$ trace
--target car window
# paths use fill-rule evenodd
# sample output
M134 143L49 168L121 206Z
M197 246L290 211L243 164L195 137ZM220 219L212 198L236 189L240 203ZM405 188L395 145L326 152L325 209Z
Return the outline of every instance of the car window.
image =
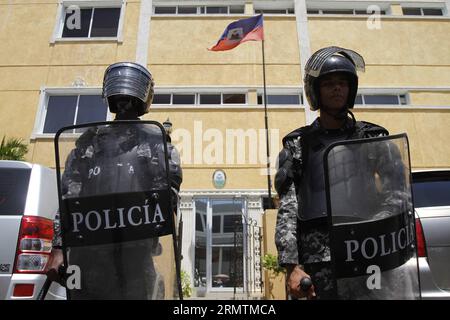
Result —
M31 169L17 168L0 168L0 216L11 215L23 215L25 207L29 181L31 172Z
M431 181L417 182L413 183L413 188L414 206L417 207L449 206L450 206L450 180L444 180L442 181Z

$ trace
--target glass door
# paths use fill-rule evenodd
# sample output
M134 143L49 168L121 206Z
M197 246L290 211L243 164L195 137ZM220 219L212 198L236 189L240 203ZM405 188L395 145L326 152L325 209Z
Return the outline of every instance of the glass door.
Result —
M195 199L195 229L196 227L195 236L195 254L194 265L195 269L194 280L194 287L206 287L207 285L207 221L208 203L208 199Z
M244 283L244 277L243 248L245 247L243 243L243 233L242 223L246 213L245 206L245 201L241 198L200 198L195 200L196 222L195 245L195 286L200 287L205 287L210 291L230 290L236 288L243 288Z
M242 271L242 243L237 239L242 239L242 236L236 239L235 233L242 234L242 219L244 213L243 208L244 208L242 199L211 199L212 218L211 235L211 288L231 288L243 286L242 279L239 275ZM238 240L237 244L234 240Z

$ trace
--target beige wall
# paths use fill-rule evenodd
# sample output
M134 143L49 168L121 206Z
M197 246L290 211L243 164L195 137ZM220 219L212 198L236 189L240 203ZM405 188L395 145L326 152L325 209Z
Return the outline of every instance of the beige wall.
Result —
M214 52L206 50L215 45L227 25L236 19L236 17L187 17L175 17L170 19L157 17L152 17L149 47L149 65L159 86L173 85L262 85L262 51L261 42L249 42L241 44L238 49L221 52ZM295 18L281 18L271 17L265 19L265 45L266 77L268 85L297 85L301 82Z
M450 162L449 158L450 152L450 145L445 141L450 141L450 110L398 110L391 109L387 110L371 109L373 110L355 109L355 116L359 119L379 124L387 128L391 134L403 133L407 133L410 145L411 161L412 168L446 168L450 167Z
M108 65L114 62L124 60L133 61L135 58L137 29L140 5L139 1L127 1L123 33L123 43L112 41L59 42L50 43L56 22L57 10L59 1L42 1L35 1L31 4L27 1L0 1L0 8L0 123L0 136L6 135L24 139L30 146L27 160L45 164L53 164L54 153L49 151L47 140L39 141L30 140L38 107L41 87L71 87L76 78L83 78L87 86L101 87L103 72Z
M266 172L266 154L264 128L264 112L263 108L256 110L245 110L241 109L225 110L214 109L208 110L185 109L181 110L160 109L153 109L145 118L163 122L169 117L174 129L173 141L182 155L184 178L183 189L207 189L212 188L212 173L219 168L224 169L227 175L227 183L224 189L264 189L267 183L267 177L261 174ZM270 149L272 157L272 166L274 166L277 155L281 148L281 141L282 137L297 127L304 125L304 113L302 109L268 109L269 127L272 131ZM227 132L229 130L241 130L245 133L255 133L258 145L256 149L259 154L255 159L249 156L250 150L255 150L250 142L250 138L246 138L245 149L245 164L238 163L237 152L238 140L233 138L235 148L229 149L234 151L233 163L227 162L227 145L231 146L231 140L227 138ZM210 154L207 148L213 148L212 143L217 142L223 146L223 161L218 161L214 163L208 163L206 156ZM189 132L191 136L190 156L186 156L184 148L186 142L180 130ZM207 140L207 134L212 128L222 137L222 141L215 139ZM195 143L194 139L203 139L203 143ZM197 153L202 152L201 158ZM197 132L204 133L198 136ZM186 160L190 158L190 163Z
M76 78L83 78L88 86L100 87L104 70L112 62L135 59L140 5L140 1L127 1L122 42L50 42L56 22L57 1L0 1L0 113L0 133L22 138L30 143L28 160L54 166L53 141L48 139L30 140L38 107L41 87L70 87ZM368 30L365 18L360 17L313 17L308 18L312 51L324 46L334 44L355 49L366 58L367 72L360 75L360 85L364 88L416 88L409 91L411 104L418 106L450 106L450 21L442 19L382 18L381 30ZM248 42L231 51L211 52L206 50L216 43L226 26L238 17L172 17L168 18L153 16L151 21L148 65L155 78L157 87L196 86L215 86L219 88L230 86L251 87L262 86L261 42ZM450 134L448 109L431 110L405 108L401 109L355 109L357 118L385 125L392 132L407 132L410 138L413 167L450 167L450 150L447 146ZM265 38L266 74L268 86L301 86L302 78L300 71L296 24L294 16L278 17L265 17ZM163 121L170 117L175 129L186 130L192 134L196 122L202 122L204 132L208 129L217 129L224 137L227 129L264 129L264 109L191 109L159 108L155 106L146 118ZM215 163L185 164L185 188L211 188L211 173L218 167L226 169L229 179L226 188L265 188L265 177L259 174L266 165L259 162L255 164L234 165ZM281 147L281 138L290 131L305 124L303 109L269 108L269 128L278 130L278 142L271 144ZM256 103L254 90L249 96L250 105ZM272 153L276 155L278 147L271 147Z
M367 28L366 18L344 18L310 17L309 26L312 52L322 47L336 45L353 49L358 52L364 57L367 67L366 73L361 74L360 86L377 86L381 87L402 86L422 86L426 87L439 86L448 86L450 82L450 39L448 35L450 31L450 20L434 19L412 19L386 18L381 20L380 29L371 30Z
M411 104L414 105L425 106L429 105L436 106L450 106L450 90L446 92L441 92L421 90L422 91L410 91Z

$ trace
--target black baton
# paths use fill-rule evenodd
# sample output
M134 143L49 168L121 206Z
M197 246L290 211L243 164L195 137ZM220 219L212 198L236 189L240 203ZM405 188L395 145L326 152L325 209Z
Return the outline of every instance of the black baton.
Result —
M300 282L299 285L300 289L304 292L308 292L312 285L312 282L310 278L308 277L303 277Z
M44 300L52 283L56 281L57 282L63 285L62 276L65 272L65 270L64 266L60 266L57 271L54 269L49 270L46 275L47 277L43 285L43 286L37 296L37 300Z

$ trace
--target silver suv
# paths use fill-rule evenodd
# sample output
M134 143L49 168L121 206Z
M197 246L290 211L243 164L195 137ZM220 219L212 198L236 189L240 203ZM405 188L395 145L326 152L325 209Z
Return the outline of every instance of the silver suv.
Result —
M431 170L427 171L413 172L412 176L413 180L413 195L416 212L419 217L417 221L417 234L419 258L419 264L422 298L425 299L450 299L450 186L450 170Z
M53 220L58 209L58 202L55 170L39 165L25 162L0 160L0 299L35 299L46 279L45 272L52 248L53 228ZM59 298L51 294L47 297Z

